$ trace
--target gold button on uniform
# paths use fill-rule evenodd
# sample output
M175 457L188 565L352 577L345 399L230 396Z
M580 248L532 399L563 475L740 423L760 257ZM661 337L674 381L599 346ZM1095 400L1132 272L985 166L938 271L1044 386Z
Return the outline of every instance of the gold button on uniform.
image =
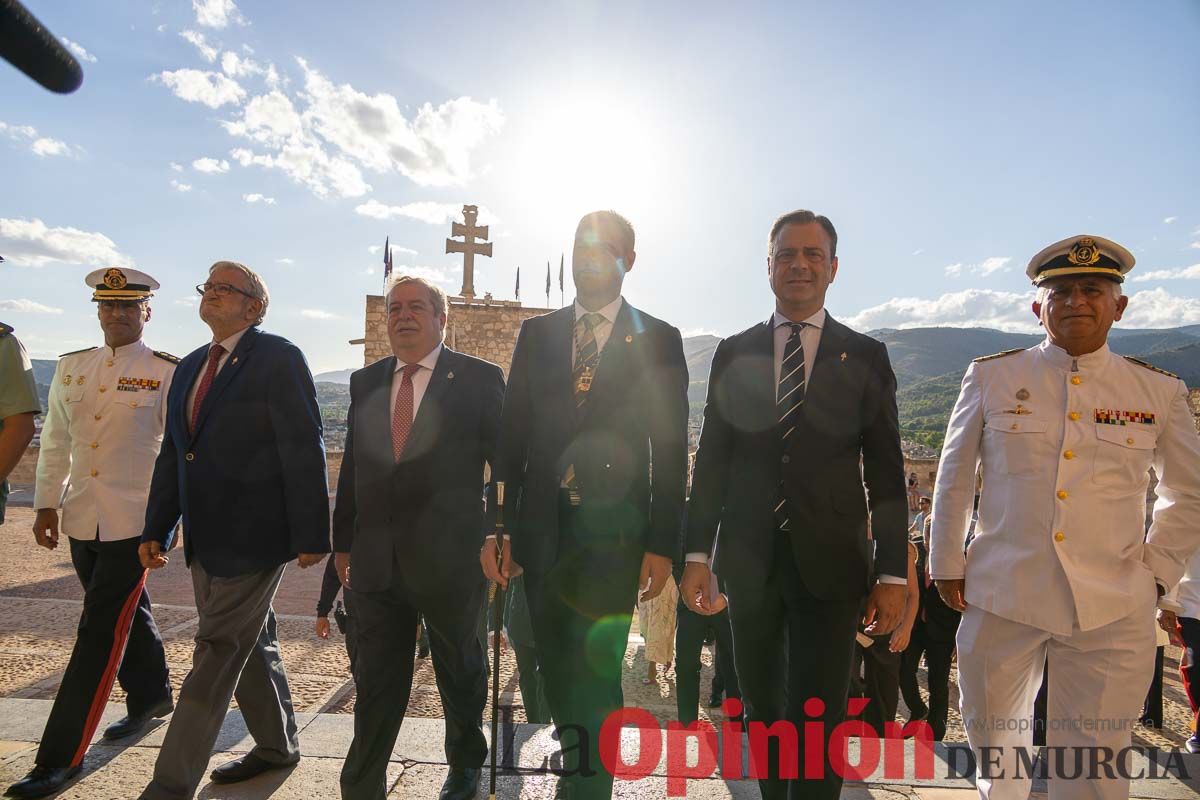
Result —
M100 420L102 417L102 415L100 414L95 414L94 417L95 420Z
M98 446L98 442L93 442L89 445L92 449L96 449Z
M102 386L99 387L99 391L102 393L105 392L107 387L102 385Z
M1081 418L1079 412L1073 411L1069 413L1069 418L1073 421L1077 421Z
M188 452L185 456L185 460L189 462L193 461L194 459L194 455L192 452Z
M1065 459L1070 460L1074 458L1074 454L1072 450L1068 450L1063 453Z
M106 366L111 367L112 367L114 363L111 359L106 361Z
M1068 492L1064 490L1058 490L1056 494L1057 494L1058 499L1063 500L1067 499L1068 495Z
M1072 385L1081 385L1081 378L1078 376L1072 376L1070 380Z
M1132 437L1130 437L1126 439L1126 443L1130 445L1134 445L1135 441Z
M94 469L92 469L90 473L91 476L94 477L98 476L98 470Z
M1061 531L1059 531L1054 534L1054 538L1056 542L1062 542L1065 538L1065 534Z

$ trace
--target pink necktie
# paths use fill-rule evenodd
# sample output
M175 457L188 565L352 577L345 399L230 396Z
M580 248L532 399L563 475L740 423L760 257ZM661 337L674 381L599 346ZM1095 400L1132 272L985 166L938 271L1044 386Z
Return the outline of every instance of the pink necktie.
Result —
M399 462L411 430L413 421L414 403L414 392L412 378L420 368L420 364L408 364L402 368L403 376L402 381L396 397L391 427L394 457L395 462Z
M218 368L221 356L226 352L221 344L213 344L210 349L209 358L206 369L199 384L194 400L192 413L190 421L190 432L195 431L203 401L211 386Z

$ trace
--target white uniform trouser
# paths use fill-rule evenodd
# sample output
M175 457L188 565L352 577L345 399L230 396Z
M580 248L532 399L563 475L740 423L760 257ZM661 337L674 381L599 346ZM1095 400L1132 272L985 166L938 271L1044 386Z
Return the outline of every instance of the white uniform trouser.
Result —
M1046 732L1050 800L1122 800L1129 797L1129 783L1116 768L1115 754L1130 746L1133 720L1139 717L1152 678L1155 659L1154 607L1151 600L1116 622L1082 633L1077 626L1070 636L1058 636L968 605L957 633L961 712L976 762L976 783L983 800L1026 800L1031 792L1032 732L1033 707L1047 661L1049 665ZM1109 779L1103 766L1097 772L1102 779L1089 779L1089 768L1097 748L1111 748ZM1063 748L1061 772L1056 772L1057 748Z

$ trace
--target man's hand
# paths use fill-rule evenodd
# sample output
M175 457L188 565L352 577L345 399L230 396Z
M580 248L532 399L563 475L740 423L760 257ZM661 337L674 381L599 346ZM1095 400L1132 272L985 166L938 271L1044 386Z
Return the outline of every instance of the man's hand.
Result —
M696 613L707 616L719 613L727 606L725 595L718 593L716 577L705 562L687 562L679 587L680 594L687 608Z
M59 519L56 508L44 508L36 510L36 516L33 525L33 531L37 545L53 551L57 546L59 537Z
M496 536L488 536L485 540L480 552L480 562L483 572L488 580L498 583L502 588L507 589L509 579L518 576L523 573L523 568L512 559L511 550L511 539L499 537L502 541L499 561L497 557Z
M945 604L954 610L961 612L966 610L965 593L965 579L949 579L945 580L935 580L935 584L940 596Z
M907 597L907 586L903 584L877 583L868 597L864 618L865 632L874 635L886 634L895 630L902 620Z
M649 552L646 552L643 557L638 583L639 591L638 601L643 602L653 599L661 593L671 573L672 567L672 560L668 557Z
M351 588L350 577L350 552L334 552L335 570L342 585L346 588Z
M895 653L901 653L906 650L910 642L912 628L901 625L894 630L889 640L889 651Z
M330 634L330 623L328 617L324 616L317 616L315 624L315 632L318 637L324 639L328 639Z
M169 560L163 553L161 545L158 541L150 541L139 544L138 553L139 560L144 568L150 570L154 570L166 566Z
M298 555L298 565L303 569L316 565L322 562L327 554L323 553L317 553L311 554L303 553Z
M1182 637L1182 632L1179 625L1176 613L1170 610L1160 608L1157 612L1157 620L1160 628L1168 634L1172 643L1177 646L1183 647L1184 643Z

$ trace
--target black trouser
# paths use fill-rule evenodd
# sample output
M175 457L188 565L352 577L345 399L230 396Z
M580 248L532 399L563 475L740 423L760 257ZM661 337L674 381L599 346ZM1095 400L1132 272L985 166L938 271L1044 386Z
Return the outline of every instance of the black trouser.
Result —
M485 584L482 573L468 584L447 587L436 596L416 595L407 589L396 564L391 588L376 592L351 591L357 653L354 669L356 696L353 739L341 774L342 798L383 798L386 793L386 768L408 706L414 669L417 617L423 615L430 639L431 656L446 722L445 749L448 765L457 768L480 768L485 761L488 746L482 731L482 716L487 696L487 662L477 626L485 599Z
M949 681L955 644L954 640L942 641L932 638L924 621L918 619L914 625L908 648L903 653L900 672L900 687L906 704L914 717L925 717L930 725L934 739L940 741L944 739L949 711ZM928 705L922 700L917 681L917 672L923 652L926 661L929 695Z
M600 760L599 733L605 718L622 707L621 674L637 591L642 551L640 535L622 533L629 520L622 506L606 512L571 506L562 498L559 511L559 537L556 561L544 575L526 573L525 587L533 625L538 664L545 674L546 694L563 754L564 777L578 799L611 797L613 777Z
M717 694L718 676L722 681L723 691L731 698L741 698L733 660L732 632L727 610L712 616L700 615L680 605L677 615L676 644L676 663L677 715L680 723L689 724L697 720L700 691L701 652L708 630L714 631L715 666L713 684L713 695Z
M765 584L738 588L726 579L730 594L730 608L737 676L751 724L791 721L799 740L793 760L798 764L799 779L785 781L779 777L779 739L772 736L768 749L768 775L758 783L764 799L838 800L843 780L830 767L828 755L829 735L844 720L857 625L861 617L861 597L818 598L807 591L794 563L791 547L786 535L777 536L772 571ZM804 760L804 722L822 722L824 735L819 747L824 754L823 776L806 780ZM806 715L803 708L809 697L820 699L825 707L822 714Z
M518 644L513 641L512 645L516 658L519 681L527 722L547 725L551 720L551 715L546 696L544 675L537 665L537 655L535 646Z
M1143 723L1158 729L1163 728L1163 677L1165 646L1157 646L1156 651L1154 674L1142 711L1141 718Z
M869 700L860 717L882 737L887 733L884 724L895 720L899 699L900 677L902 654L893 652L889 649L890 633L870 637L875 643L867 648L857 644L861 652L863 668L864 696Z
M73 566L84 589L84 603L74 647L49 716L35 763L49 767L66 767L80 764L97 726L116 677L126 694L126 707L130 715L145 713L169 697L171 692L163 644L151 611L150 599L144 588L146 573L137 556L139 537L109 542L69 539Z

